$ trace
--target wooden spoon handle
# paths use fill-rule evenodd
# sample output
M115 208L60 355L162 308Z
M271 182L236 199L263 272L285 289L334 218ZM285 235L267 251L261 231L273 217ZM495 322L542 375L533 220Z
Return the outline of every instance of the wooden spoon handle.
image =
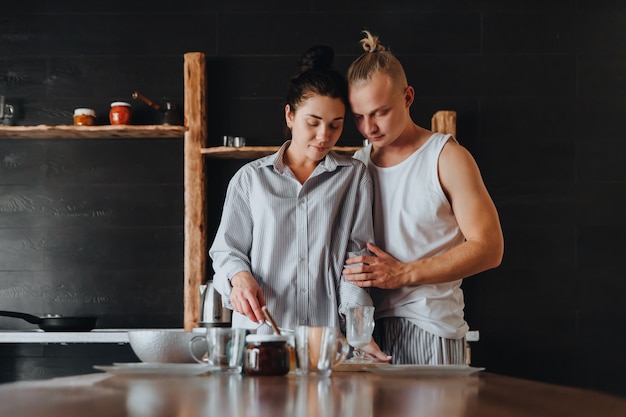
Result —
M160 106L141 94L140 92L136 91L135 90L132 94L132 98L134 99L138 99L144 102L151 107L152 107L157 110L160 110Z
M279 329L270 313L269 312L267 308L268 307L263 305L262 310L267 320L270 324L272 328L277 335L280 335L281 333L280 329Z

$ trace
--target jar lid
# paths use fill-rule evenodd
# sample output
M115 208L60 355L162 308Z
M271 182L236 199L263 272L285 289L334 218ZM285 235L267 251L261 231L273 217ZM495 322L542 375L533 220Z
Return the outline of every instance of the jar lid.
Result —
M120 106L125 106L129 107L131 106L130 103L126 102L116 101L111 103L111 107Z
M288 336L272 334L274 335L271 335L249 334L251 335L246 336L246 342L286 342L290 340Z
M87 108L76 108L74 111L74 116L78 116L83 115L91 116L95 117L96 115L95 111L93 109Z

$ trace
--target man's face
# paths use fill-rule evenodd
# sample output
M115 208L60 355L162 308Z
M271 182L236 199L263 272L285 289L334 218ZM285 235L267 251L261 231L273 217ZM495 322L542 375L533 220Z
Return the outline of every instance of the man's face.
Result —
M383 147L395 141L403 131L409 118L408 109L409 104L406 98L406 91L395 85L389 76L383 73L379 72L367 83L359 87L350 87L349 98L357 129L367 139L376 147Z

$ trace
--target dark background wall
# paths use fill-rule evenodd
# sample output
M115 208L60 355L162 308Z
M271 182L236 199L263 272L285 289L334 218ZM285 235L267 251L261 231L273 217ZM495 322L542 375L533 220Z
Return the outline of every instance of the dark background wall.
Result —
M153 2L28 0L2 5L0 16L0 92L20 108L19 125L71 124L74 107L93 107L98 113L98 124L106 124L109 102L116 100L132 101L136 123L158 123L157 113L129 96L136 89L158 102L183 102L183 53L199 50L207 55L209 145L219 145L223 134L244 135L250 145L277 145L283 142L283 93L298 56L313 43L328 43L336 49L336 66L343 71L359 53L360 30L367 28L379 35L404 64L418 97L411 111L417 123L427 127L435 111L447 108L458 112L458 139L473 153L499 210L507 246L502 266L466 280L466 319L482 338L473 345L473 362L489 371L626 395L626 309L622 300L626 285L624 274L626 180L624 131L626 120L626 4L618 0L489 1L305 1ZM34 313L102 314L99 327L182 327L183 233L182 140L55 140L1 139L0 144L0 308ZM207 160L209 180L209 242L218 222L227 179L244 161ZM359 135L349 122L340 145L359 145ZM33 328L27 322L0 318L2 329Z

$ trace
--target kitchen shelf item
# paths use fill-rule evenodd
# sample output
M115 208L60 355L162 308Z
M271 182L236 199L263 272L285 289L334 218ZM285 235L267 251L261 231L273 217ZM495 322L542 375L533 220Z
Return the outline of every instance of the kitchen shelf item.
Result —
M111 107L109 113L109 118L111 125L126 125L130 124L131 118L131 105L128 103L119 101L111 103Z
M94 110L89 108L78 108L74 110L73 117L75 127L76 126L91 126L95 125L96 114Z

